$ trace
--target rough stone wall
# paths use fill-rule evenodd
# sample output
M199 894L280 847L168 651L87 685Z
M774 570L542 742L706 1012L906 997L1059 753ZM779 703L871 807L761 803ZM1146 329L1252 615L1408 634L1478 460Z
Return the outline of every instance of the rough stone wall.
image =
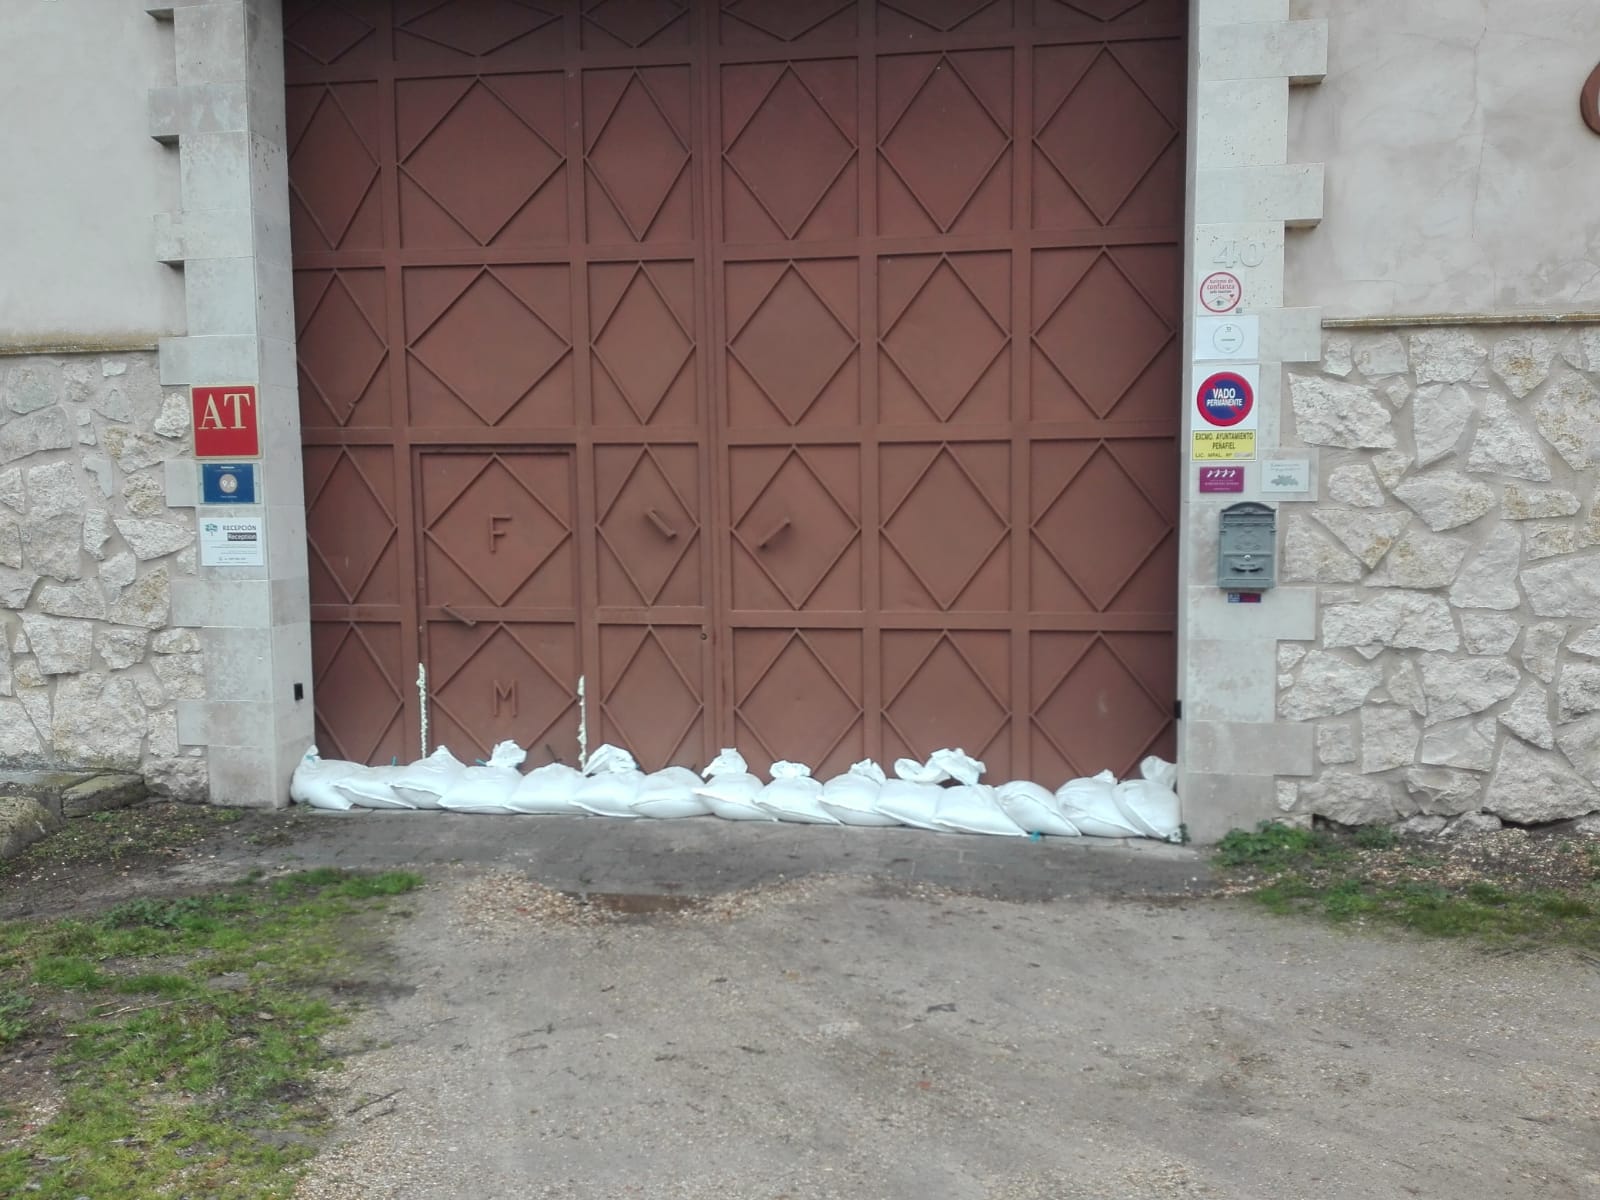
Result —
M1440 818L1484 812L1514 823L1536 823L1600 811L1600 463L1600 326L1474 326L1325 332L1323 362L1289 376L1292 422L1299 442L1321 449L1319 502L1281 506L1283 582L1319 585L1318 639L1279 644L1278 712L1282 719L1315 723L1317 762L1311 779L1279 781L1277 802L1284 812L1359 825L1415 817L1419 826L1442 826Z
M178 743L175 701L204 698L203 656L195 630L169 628L171 582L196 571L194 509L167 507L165 463L191 453L189 402L180 391L162 392L154 352L0 357L0 692L0 766L109 767L144 770L153 791L186 799L204 799L207 769L200 748L184 751Z

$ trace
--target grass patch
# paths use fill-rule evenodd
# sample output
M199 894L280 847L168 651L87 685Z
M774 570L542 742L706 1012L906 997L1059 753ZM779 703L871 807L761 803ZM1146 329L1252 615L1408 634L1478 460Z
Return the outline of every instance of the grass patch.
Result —
M1229 893L1245 895L1275 913L1310 913L1338 924L1394 926L1437 937L1470 937L1497 944L1533 947L1562 945L1600 952L1600 846L1510 830L1485 837L1433 843L1406 842L1388 828L1366 828L1347 835L1266 823L1252 831L1234 830L1219 843L1214 854Z
M351 922L421 883L409 872L363 875L319 869L181 899L138 899L86 918L0 923L0 1044L14 1050L30 1039L62 1047L54 1071L64 1085L47 1120L25 1126L17 1110L0 1111L0 1194L63 1200L186 1195L229 1200L288 1197L326 1119L311 1098L314 1074L331 1063L322 1038L345 1019L322 982L350 970Z
M30 1025L30 1015L33 1005L32 998L20 989L0 989L0 1050L21 1038L27 1031Z
M1245 867L1269 869L1284 867L1298 861L1323 844L1324 838L1312 830L1295 828L1275 823L1263 823L1254 831L1232 830L1218 843L1215 853L1218 864L1225 867Z

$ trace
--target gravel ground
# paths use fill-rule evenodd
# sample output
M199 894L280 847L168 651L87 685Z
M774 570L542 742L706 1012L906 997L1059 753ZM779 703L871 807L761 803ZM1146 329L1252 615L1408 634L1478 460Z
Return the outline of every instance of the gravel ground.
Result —
M1599 973L1564 954L1490 956L1468 945L1349 934L1212 899L1112 900L1088 896L1021 903L827 872L696 900L687 891L642 902L552 891L501 865L435 868L413 918L396 928L396 987L347 1033L355 1053L328 1084L337 1137L298 1192L302 1200L381 1197L706 1200L1214 1198L1280 1200L1362 1197L1577 1200L1600 1196Z

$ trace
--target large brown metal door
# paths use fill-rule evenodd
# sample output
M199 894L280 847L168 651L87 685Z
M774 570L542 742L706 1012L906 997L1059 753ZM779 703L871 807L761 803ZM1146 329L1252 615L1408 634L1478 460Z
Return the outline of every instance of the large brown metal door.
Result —
M484 0L311 0L288 8L289 120L321 737L358 758L405 752L416 720L415 659L428 663L438 736L470 750L513 728L538 758L570 748L577 677L586 680L589 741L622 740L648 765L703 762L718 744L738 744L757 767L784 756L833 771L866 754L888 759L955 743L988 760L992 774L1058 779L1172 749L1185 23L1183 0L946 0L501 3ZM518 504L549 527L517 560L564 587L567 605L523 605L495 571L512 544L492 524ZM430 495L458 475L476 479L433 525Z

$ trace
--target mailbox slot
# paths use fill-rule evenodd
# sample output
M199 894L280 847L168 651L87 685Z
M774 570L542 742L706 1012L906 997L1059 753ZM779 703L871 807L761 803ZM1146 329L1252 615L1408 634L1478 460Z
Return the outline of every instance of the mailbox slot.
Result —
M1276 586L1276 511L1268 505L1246 501L1223 508L1220 513L1218 587L1230 591L1263 591Z

